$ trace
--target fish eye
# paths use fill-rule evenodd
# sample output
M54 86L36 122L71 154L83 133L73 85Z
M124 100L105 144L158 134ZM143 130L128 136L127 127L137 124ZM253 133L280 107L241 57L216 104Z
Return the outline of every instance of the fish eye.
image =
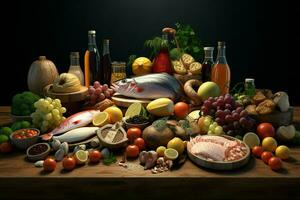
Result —
M126 83L126 79L124 79L120 81L123 83Z

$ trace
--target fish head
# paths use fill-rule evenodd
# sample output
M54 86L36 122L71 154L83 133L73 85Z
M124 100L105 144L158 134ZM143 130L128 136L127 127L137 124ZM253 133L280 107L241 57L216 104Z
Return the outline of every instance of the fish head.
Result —
M117 92L123 95L128 96L129 96L133 94L138 94L143 92L143 89L140 84L138 84L134 78L126 78L119 81L112 83L112 85L116 92Z

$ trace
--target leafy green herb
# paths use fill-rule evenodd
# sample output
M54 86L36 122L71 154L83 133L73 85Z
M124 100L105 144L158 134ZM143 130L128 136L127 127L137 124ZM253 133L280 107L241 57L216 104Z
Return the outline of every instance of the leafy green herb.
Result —
M104 159L102 160L104 161L102 161L104 165L109 165L116 162L117 161L116 156L112 153L110 153L108 157Z
M154 126L156 130L161 131L162 131L166 128L168 117L164 117L162 118L157 120L152 123L152 126Z
M153 39L147 40L145 41L144 46L149 48L152 49L151 54L150 52L150 57L153 58L160 50L160 49L164 48L168 48L168 41L164 39L161 37L154 37Z

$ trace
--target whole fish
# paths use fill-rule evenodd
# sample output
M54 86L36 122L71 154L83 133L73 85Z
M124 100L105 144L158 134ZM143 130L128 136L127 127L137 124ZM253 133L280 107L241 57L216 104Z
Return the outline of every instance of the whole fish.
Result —
M70 143L79 142L89 138L94 135L96 135L96 130L100 129L98 128L100 127L80 127L82 128L77 128L69 131L65 133L58 136L53 136L53 139L59 140L61 142L65 142Z
M91 123L94 115L95 114L99 112L101 112L97 110L86 110L72 115L63 121L58 127L54 129L50 132L42 135L41 136L43 140L47 140L51 139L53 135L56 135L61 134L73 129L85 126Z
M146 75L139 76L132 78L126 78L116 82L112 84L116 92L128 97L131 97L141 99L155 99L164 97L169 98L173 100L177 100L181 98L183 94L182 85L175 77L170 75L166 73L154 73Z

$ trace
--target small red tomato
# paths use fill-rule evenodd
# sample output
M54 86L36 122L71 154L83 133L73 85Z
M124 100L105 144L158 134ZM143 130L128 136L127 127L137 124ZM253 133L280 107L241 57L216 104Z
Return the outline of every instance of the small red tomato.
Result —
M177 116L179 118L184 118L188 115L189 111L189 105L187 103L181 102L179 102L175 104L174 108L174 112L175 116Z
M76 160L72 157L65 157L62 162L63 168L69 171L73 170L75 168L76 164Z
M1 143L0 146L0 152L3 153L7 153L12 152L13 148L11 144L8 142L3 142L5 143Z
M44 171L51 172L55 170L56 166L56 161L52 158L48 158L44 161L43 165Z
M143 138L139 138L135 139L133 144L137 146L138 146L140 151L144 149L145 149L145 142Z
M100 151L96 150L93 150L89 152L89 160L91 163L95 163L99 162L102 157L102 155Z
M16 139L22 139L22 136L18 135L20 134L15 134L13 137Z
M126 149L126 153L127 157L134 158L138 156L139 154L139 147L136 145L128 145Z
M260 146L254 146L252 149L252 153L255 157L260 158L261 158L261 154L263 153L263 148Z
M282 160L278 157L271 157L268 162L268 166L269 165L271 169L277 171L275 170L280 170L282 167Z
M261 139L264 139L266 137L274 137L275 135L275 130L273 126L271 125L273 124L267 123L262 123L258 125L257 128L257 133Z
M128 138L130 142L132 142L137 138L141 137L142 133L141 129L136 127L131 127L133 128L129 128L127 131L127 138Z
M261 158L264 162L264 163L268 164L270 158L274 156L273 155L271 152L265 151L261 154Z

